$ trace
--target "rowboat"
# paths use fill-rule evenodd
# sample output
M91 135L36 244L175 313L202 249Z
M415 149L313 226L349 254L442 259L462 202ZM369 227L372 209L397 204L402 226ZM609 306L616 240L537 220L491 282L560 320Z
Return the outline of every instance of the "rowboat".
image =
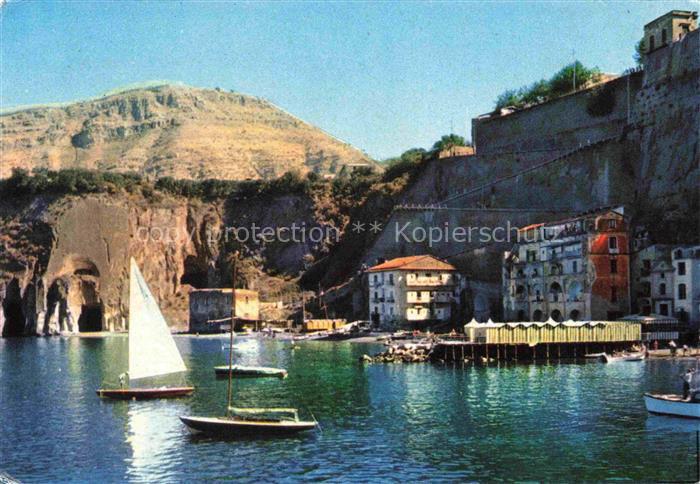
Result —
M217 376L224 377L228 376L231 371L235 376L248 377L271 377L286 378L288 372L284 369L268 367L262 367L235 365L233 365L230 369L228 365L223 365L219 366L215 366L214 369Z
M167 324L133 257L130 264L129 321L128 348L128 371L120 376L120 380L130 383L135 380L182 372L187 370ZM167 387L155 387L103 388L96 391L98 397L125 400L167 398L187 396L193 393L194 387L189 386Z
M602 357L604 362L609 363L619 362L624 361L641 361L646 358L646 354L643 352L639 352L635 353L624 353L618 356L610 355L603 353Z
M645 393L644 397L646 409L651 413L657 414L683 417L688 418L700 418L700 402L693 399L683 399L682 395L672 394L657 394Z
M160 388L144 388L140 389L136 388L124 389L100 389L96 391L100 397L121 400L141 400L145 399L174 398L188 396L193 393L193 387L162 387Z

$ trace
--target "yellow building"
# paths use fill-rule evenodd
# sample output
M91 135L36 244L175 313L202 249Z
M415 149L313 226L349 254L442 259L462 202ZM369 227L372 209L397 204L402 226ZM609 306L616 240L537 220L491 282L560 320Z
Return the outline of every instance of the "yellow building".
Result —
M474 320L464 327L468 342L491 344L526 344L531 346L542 343L594 343L635 342L641 340L641 325L636 323L609 321L596 321L576 322L570 321L559 323L550 321L546 322L486 323L479 323Z

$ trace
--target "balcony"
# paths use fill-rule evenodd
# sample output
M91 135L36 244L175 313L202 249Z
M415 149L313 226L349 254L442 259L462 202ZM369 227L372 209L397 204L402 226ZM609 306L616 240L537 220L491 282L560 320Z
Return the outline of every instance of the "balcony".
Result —
M438 286L455 285L454 277L450 276L444 279L440 276L419 276L417 277L410 275L406 279L406 286Z

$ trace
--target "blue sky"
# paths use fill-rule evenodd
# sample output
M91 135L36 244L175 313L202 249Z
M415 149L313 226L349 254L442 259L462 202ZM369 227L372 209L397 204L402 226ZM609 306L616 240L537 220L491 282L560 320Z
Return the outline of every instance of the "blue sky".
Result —
M501 92L549 76L575 56L582 62L615 73L633 65L633 48L647 22L673 8L698 10L698 1L659 2L347 2L305 3L283 2L144 2L88 1L52 2L12 0L0 9L2 68L0 79L0 104L3 109L17 105L70 101L93 97L123 85L150 80L170 80L201 87L220 87L265 98L380 159L395 155L413 146L427 147L453 126L455 133L466 134L467 120L492 109L495 97Z

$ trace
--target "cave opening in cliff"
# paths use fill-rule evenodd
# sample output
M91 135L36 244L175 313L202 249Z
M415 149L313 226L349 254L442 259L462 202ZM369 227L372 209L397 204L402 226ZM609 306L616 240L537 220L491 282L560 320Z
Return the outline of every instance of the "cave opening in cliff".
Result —
M186 257L184 264L184 272L180 279L180 284L187 284L198 289L207 287L207 275L208 271L206 265L197 259L197 257L191 255Z
M75 304L76 308L79 307L79 315L77 319L78 327L78 332L93 332L102 331L103 327L103 306L99 296L99 292L96 278L88 275L74 275L71 280L72 292L76 297L71 297L71 293L69 290L69 304Z
M103 310L102 305L82 305L79 319L78 320L78 327L80 332L93 332L102 331Z
M3 337L24 336L25 316L22 304L21 292L18 280L13 278L8 284L5 291L5 297L2 306L5 322L2 333Z

